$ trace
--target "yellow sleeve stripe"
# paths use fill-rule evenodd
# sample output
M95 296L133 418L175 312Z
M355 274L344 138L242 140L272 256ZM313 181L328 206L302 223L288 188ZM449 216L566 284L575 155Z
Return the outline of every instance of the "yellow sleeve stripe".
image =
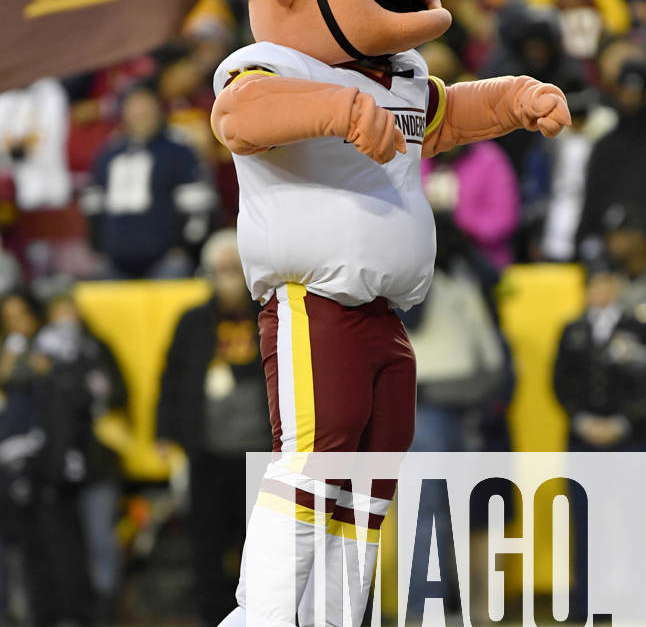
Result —
M244 76L251 75L277 76L277 74L266 70L256 69L250 69L234 75L230 82L226 85L227 87L233 84ZM220 144L225 145L223 141L215 132L213 129L213 133L215 137Z
M440 79L433 76L429 76L429 80L435 84L438 91L439 100L435 115L426 128L425 132L425 136L427 136L436 130L444 118L446 111L447 100L445 83Z
M235 83L242 78L246 76L252 75L273 76L277 76L276 73L264 70L256 69L248 70L242 72L234 77L230 84L231 85Z

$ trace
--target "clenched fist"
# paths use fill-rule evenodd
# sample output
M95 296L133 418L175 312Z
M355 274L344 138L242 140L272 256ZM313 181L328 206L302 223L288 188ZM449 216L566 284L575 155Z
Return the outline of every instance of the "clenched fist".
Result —
M407 150L406 141L401 131L396 127L394 114L376 105L373 97L360 91L356 97L352 108L349 128L346 140L352 143L359 152L366 155L378 163L383 164L392 160L397 152L405 154Z
M523 126L528 131L540 131L545 137L554 137L565 127L572 123L565 96L559 88L554 85L531 80L533 81L519 94L518 101L519 112Z

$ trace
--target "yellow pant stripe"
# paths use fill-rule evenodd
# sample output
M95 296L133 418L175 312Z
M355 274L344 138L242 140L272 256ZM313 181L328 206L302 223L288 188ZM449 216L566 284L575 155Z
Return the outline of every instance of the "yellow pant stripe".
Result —
M316 511L274 494L261 491L258 496L256 505L290 517L294 517L297 521L312 525L317 524ZM354 524L331 519L332 513L325 513L326 533L339 537L376 544L380 542L380 529L368 529Z
M258 496L257 505L288 516L293 516L300 522L314 525L316 522L316 513L313 509L297 504L292 501L271 493L261 491ZM332 513L326 513L325 517L326 523L331 518Z
M309 325L309 321L305 305L306 290L304 286L290 283L286 286L291 315L292 348L296 430L296 452L313 452L315 435L315 413L313 377Z

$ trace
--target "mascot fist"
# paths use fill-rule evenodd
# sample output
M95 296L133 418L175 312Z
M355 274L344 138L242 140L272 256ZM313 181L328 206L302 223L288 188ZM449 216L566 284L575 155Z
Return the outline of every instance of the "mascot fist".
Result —
M374 98L366 93L358 92L352 108L349 128L346 140L352 143L359 152L366 155L378 163L382 164L388 162L394 158L397 152L404 154L407 150L405 138L400 130L395 126L395 117L391 112L376 105Z
M566 126L571 125L571 119L566 99L562 91L553 84L541 83L533 80L519 95L518 105L520 109L522 124L525 129L531 131L540 131L545 137L555 137Z

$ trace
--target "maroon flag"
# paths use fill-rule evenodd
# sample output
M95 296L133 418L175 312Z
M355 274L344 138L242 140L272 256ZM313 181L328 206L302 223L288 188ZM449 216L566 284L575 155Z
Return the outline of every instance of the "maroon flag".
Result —
M0 0L0 91L22 87L43 76L63 76L108 65L149 50L161 44L180 30L183 20L196 0Z

